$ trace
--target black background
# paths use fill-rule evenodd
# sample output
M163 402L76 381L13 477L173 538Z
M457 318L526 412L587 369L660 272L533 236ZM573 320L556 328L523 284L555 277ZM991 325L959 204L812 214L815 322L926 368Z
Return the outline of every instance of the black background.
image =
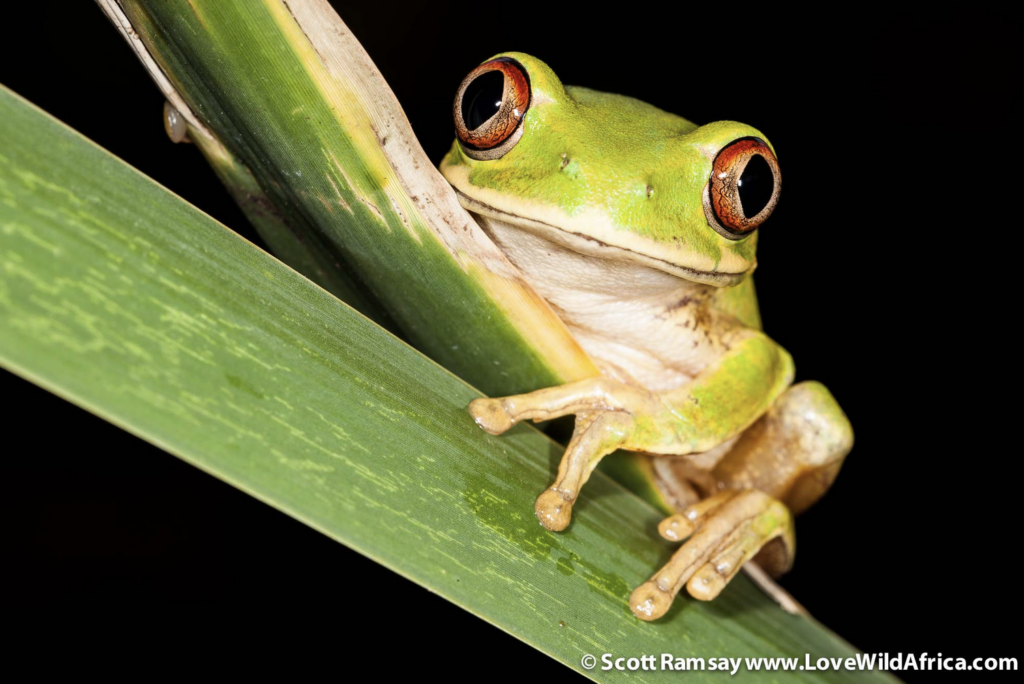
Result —
M732 118L760 128L773 142L786 180L781 205L761 236L757 279L766 331L795 355L799 379L819 379L830 387L855 426L857 444L829 495L798 520L798 563L782 583L820 620L862 650L978 656L1020 656L1018 631L1010 627L1021 609L1018 573L1020 460L1016 283L1021 199L1019 28L1006 16L969 12L941 16L912 14L753 16L722 6L625 3L599 11L574 2L575 12L550 4L364 3L338 8L396 92L431 159L438 161L451 143L450 101L461 78L479 61L504 49L527 51L547 61L565 82L632 95L701 123ZM451 677L568 673L544 656L423 590L216 480L7 373L0 383L6 411L2 486L6 607L97 613L145 612L144 626L182 609L197 617L313 610L330 625L358 615L360 629L344 637L345 650L389 656L392 674L422 674L428 658ZM1 16L0 81L241 233L256 239L197 151L168 142L161 126L162 99L122 40L91 3L51 1ZM904 673L906 681L932 681L937 675Z

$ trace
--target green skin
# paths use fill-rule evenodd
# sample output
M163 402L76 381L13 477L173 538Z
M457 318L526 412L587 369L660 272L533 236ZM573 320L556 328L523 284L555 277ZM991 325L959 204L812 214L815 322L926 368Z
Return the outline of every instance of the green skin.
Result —
M780 501L801 509L828 487L853 439L848 424L826 389L814 382L801 389L801 410L820 416L829 445L825 457L809 448L789 455L795 465L773 481L761 452L773 450L740 434L771 411L793 381L791 356L762 333L753 283L757 230L739 240L726 238L709 223L705 205L713 163L721 148L740 138L765 138L759 131L738 122L718 122L701 126L631 98L563 85L545 63L522 53L503 53L525 67L532 94L519 141L499 159L474 160L457 140L441 164L441 171L500 245L517 245L516 230L548 239L559 254L596 259L597 269L580 268L582 287L601 291L601 280L615 269L634 266L641 279L654 271L676 277L678 304L639 322L634 314L623 326L650 325L650 337L687 328L680 347L701 353L690 378L669 389L650 390L645 379L619 373L528 394L476 401L469 409L480 426L496 435L524 419L542 420L575 413L577 427L554 485L537 499L537 516L548 529L561 530L569 523L573 501L600 458L618 448L676 457L705 455L721 447L725 453L689 469L707 471L717 486L690 477L698 496L713 495L718 488L759 491L757 496L706 512L706 520L719 522L724 533L695 533L676 558L690 557L689 568L669 566L635 593L632 608L641 619L658 618L684 583L697 598L712 598L745 561L773 539L782 541L788 553L775 570L788 568L793 546L791 518ZM559 299L570 282L554 280L572 256L545 271L530 251L511 250L511 259L525 271L527 280L559 310L572 309ZM700 563L721 558L735 560L721 578L709 575ZM602 346L583 347L601 363ZM805 485L814 474L822 475L817 490ZM800 501L786 501L790 492L800 492ZM614 312L604 327L617 325ZM717 586L710 596L701 586Z
M701 201L715 155L727 142L750 136L766 139L758 130L737 122L717 122L699 127L685 119L629 97L563 85L545 63L522 53L505 53L528 69L533 97L520 142L501 159L481 162L468 157L457 140L440 166L447 177L455 166L468 168L470 187L456 181L455 186L468 194L488 189L504 195L510 202L497 208L515 207L522 216L533 216L540 209L558 209L570 218L589 210L601 212L618 230L627 231L644 240L651 255L660 258L669 253L685 265L701 263L706 259L717 265L726 257L740 266L728 270L748 272L755 264L757 233L741 240L729 240L709 227ZM566 153L570 160L563 170L558 163ZM647 196L647 186L657 189L652 197Z

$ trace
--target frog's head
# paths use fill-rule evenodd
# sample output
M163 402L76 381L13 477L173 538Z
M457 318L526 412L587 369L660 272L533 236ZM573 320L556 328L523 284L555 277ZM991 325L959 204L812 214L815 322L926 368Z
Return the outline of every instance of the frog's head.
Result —
M563 85L546 64L523 53L505 53L485 62L466 77L458 91L454 108L457 140L441 164L441 172L459 193L460 200L468 210L536 232L575 251L633 260L692 281L722 286L737 283L755 267L756 228L770 216L778 199L781 175L771 146L757 130L737 122L718 122L701 126L631 98Z

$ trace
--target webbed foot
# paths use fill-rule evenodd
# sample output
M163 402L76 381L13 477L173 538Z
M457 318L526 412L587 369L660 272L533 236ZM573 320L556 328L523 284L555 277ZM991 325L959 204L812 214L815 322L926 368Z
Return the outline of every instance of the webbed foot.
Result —
M687 540L666 565L649 580L633 591L630 597L630 608L638 618L649 621L657 619L667 612L675 597L684 586L693 597L702 600L711 600L717 596L745 562L762 552L758 561L772 574L784 573L792 563L794 542L791 514L785 505L759 490L727 490L694 504L681 513L666 518L659 526L661 536L672 541Z
M636 417L652 417L667 411L655 394L633 386L605 378L596 378L529 393L498 398L480 398L470 403L469 411L478 425L491 434L501 434L521 420L541 421L572 414L577 415L573 436L563 456L555 482L537 498L535 508L538 519L543 526L552 531L565 530L571 519L571 511L582 487L602 458L617 449L635 447Z

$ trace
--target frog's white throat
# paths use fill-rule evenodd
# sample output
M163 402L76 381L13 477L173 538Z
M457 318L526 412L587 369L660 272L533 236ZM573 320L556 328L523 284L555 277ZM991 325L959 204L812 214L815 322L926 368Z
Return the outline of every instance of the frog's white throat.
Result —
M713 350L705 333L696 323L706 302L715 294L717 287L688 280L622 256L617 250L593 250L583 253L526 226L476 214L478 223L520 271L531 287L551 305L589 355L599 361L615 375L617 370L650 389L664 391L687 382L712 359ZM694 318L690 326L682 323L689 315Z
M549 241L583 254L622 261L631 261L654 270L659 270L688 281L720 287L733 285L739 282L753 270L753 264L744 272L727 272L703 270L652 255L640 250L614 244L540 220L512 214L487 204L468 195L455 187L460 203L473 214L516 226L520 230L532 232L542 236Z

